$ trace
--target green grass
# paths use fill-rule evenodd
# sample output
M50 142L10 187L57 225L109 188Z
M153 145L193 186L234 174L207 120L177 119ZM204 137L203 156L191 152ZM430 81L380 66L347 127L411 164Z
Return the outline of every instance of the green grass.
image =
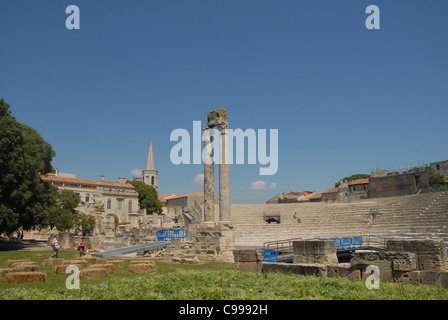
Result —
M0 253L0 267L5 267L7 259L23 259L28 258L37 262L41 267L41 271L47 272L47 282L39 284L8 284L5 279L0 279L0 299L17 300L23 299L32 300L56 300L69 299L78 300L82 299L97 300L219 300L225 299L234 300L327 300L331 299L340 300L398 300L402 298L416 300L448 300L448 290L431 286L402 285L401 290L397 283L381 282L380 289L376 290L367 289L364 281L351 281L346 279L324 278L309 276L288 275L271 273L267 274L235 272L233 264L214 261L204 261L200 264L194 265L173 264L165 260L156 260L157 273L142 275L134 275L127 272L128 260L123 268L117 268L115 273L98 280L82 281L80 290L66 290L65 282L68 275L57 275L52 272L52 267L42 267L42 261L51 255L52 251L8 251ZM69 251L60 251L60 258L72 259L77 257L77 252Z

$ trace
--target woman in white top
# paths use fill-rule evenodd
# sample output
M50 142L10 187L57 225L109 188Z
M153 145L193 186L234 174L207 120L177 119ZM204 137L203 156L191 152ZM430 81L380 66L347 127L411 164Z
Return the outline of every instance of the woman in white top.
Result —
M58 258L59 244L57 239L58 237L58 235L55 235L54 239L52 240L52 244L51 242L54 252L52 256L49 258L54 258L52 257Z

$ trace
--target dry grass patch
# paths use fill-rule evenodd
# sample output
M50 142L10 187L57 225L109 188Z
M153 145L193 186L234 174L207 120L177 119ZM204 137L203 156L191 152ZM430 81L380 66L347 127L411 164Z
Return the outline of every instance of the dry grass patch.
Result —
M15 263L31 262L31 260L29 259L18 259L16 260L8 259L6 263L6 266L9 268L13 267Z
M63 263L64 259L58 258L48 258L50 259L45 259L42 264L44 265L42 266L54 266L61 265Z
M42 272L12 272L5 275L5 279L11 284L31 283L35 283L46 282L47 278L46 273Z
M81 270L80 273L80 280L88 280L99 279L105 277L108 273L108 271L106 269L102 268L94 268L92 269L88 268L90 269Z
M79 264L64 264L60 265L54 266L53 271L55 274L67 274L66 271L69 266L74 265L80 269L83 267Z
M1 268L0 271L0 279L3 279L7 273L13 272L15 270L12 268Z
M140 274L152 273L156 272L156 267L155 263L135 263L129 265L128 270L129 273Z
M126 261L122 260L112 259L111 260L107 259L103 262L108 264L110 263L114 265L116 267L114 268L119 268L124 267L124 262Z
M90 264L94 264L98 263L99 259L100 261L101 259L94 257L82 257L78 259L87 261Z
M12 272L34 272L39 271L40 268L39 265L35 264L16 264L13 268L14 271Z
M89 269L104 269L110 274L115 272L115 268L114 264L110 263L107 263L103 264L96 264L89 266Z
M76 260L64 260L61 265L65 266L70 265L78 265L84 268L88 267L89 263L90 262L83 260L79 260L80 259Z

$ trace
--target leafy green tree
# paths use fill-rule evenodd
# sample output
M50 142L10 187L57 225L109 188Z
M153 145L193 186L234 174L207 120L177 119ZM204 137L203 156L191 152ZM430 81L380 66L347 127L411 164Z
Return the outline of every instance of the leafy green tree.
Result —
M446 178L442 175L437 173L434 173L433 169L430 167L428 167L428 176L430 187L437 191L443 191L448 190L448 184L445 183Z
M2 98L0 104L0 232L11 233L19 228L28 229L34 226L41 226L45 217L44 206L52 187L40 179L40 174L47 174L52 170L51 161L55 154L50 144L44 140L36 130L17 121L11 114L10 107Z
M80 213L76 215L75 222L75 226L80 228L83 235L84 236L86 236L89 231L95 226L95 220L94 216L88 214Z
M51 229L55 228L60 231L62 231L73 228L78 220L78 216L79 214L76 209L80 202L79 196L72 191L68 190L59 190L53 186L51 192L48 196L44 211L45 217L42 224L45 226L49 226Z
M162 204L158 199L158 195L157 190L153 187L148 185L141 181L128 181L128 183L134 186L139 195L138 197L139 201L140 208L143 209L145 208L147 213L162 213Z

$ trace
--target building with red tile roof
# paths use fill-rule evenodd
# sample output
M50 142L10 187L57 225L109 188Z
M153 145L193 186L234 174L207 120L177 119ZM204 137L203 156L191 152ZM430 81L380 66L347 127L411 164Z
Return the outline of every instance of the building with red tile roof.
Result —
M113 235L121 231L127 231L134 227L138 227L138 217L145 214L144 210L139 210L138 193L132 185L127 183L125 178L119 178L117 182L104 181L104 176L99 180L76 178L76 174L67 174L56 172L53 174L41 176L42 181L47 181L61 190L69 190L77 194L80 199L80 203L76 211L86 214L90 214L94 213L97 219L94 232L95 235Z

